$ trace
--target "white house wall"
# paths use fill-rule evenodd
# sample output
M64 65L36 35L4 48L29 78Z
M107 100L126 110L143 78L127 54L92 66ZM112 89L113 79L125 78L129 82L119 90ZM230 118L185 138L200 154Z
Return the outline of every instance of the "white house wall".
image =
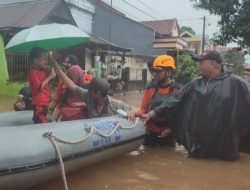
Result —
M86 33L90 34L92 33L93 15L95 12L95 1L93 0L65 0L66 3L68 3L71 13L79 28L86 32Z
M88 13L89 12L82 11L72 7L71 9L70 7L71 13L79 28L83 30L85 32L89 34L93 33L92 32L92 14Z

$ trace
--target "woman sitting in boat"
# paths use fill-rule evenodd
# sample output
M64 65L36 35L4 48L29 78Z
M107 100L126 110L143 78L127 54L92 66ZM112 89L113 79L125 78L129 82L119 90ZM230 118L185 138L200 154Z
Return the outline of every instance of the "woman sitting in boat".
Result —
M117 110L120 109L127 111L132 109L132 107L125 103L119 100L116 100L107 95L109 87L109 86L107 81L102 78L98 77L96 77L90 82L89 86L89 90L83 88L78 86L62 71L57 63L56 58L57 57L56 52L53 52L52 56L51 57L52 64L57 74L61 79L68 89L72 92L73 92L79 96L83 102L85 102L88 114L88 118L92 118L103 117L117 114Z
M87 117L87 111L85 102L81 101L83 100L77 96L74 92L69 90L66 88L65 88L60 99L60 103L59 104L61 108L61 120L64 121L74 120L81 119L86 119ZM80 66L78 65L73 65L75 66L71 66L67 72L67 76L78 86L82 88L86 88L86 84L83 77L83 72Z
M79 97L75 95L67 89L61 80L59 80L57 89L56 89L54 97L50 104L50 105L49 109L53 112L52 115L53 120L57 121L60 120L66 121L71 120L82 119L86 118L87 114L86 112L86 108L83 107L84 104L73 103L79 101ZM76 55L70 54L65 57L63 62L62 65L64 66L64 70L66 70L66 73L71 80L77 85L82 87L91 81L93 77L89 76L91 75L86 76L86 75L79 66L79 60ZM63 107L62 111L61 113L62 104L67 105ZM83 112L79 111L83 109ZM73 67L73 69L69 68ZM82 76L82 78L79 77Z

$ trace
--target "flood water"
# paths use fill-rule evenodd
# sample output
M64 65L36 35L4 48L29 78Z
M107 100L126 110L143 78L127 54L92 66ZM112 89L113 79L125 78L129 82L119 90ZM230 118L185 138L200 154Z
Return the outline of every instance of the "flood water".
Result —
M185 150L181 147L177 147L176 149L158 148L149 148L143 151L139 151L139 154L129 154L93 165L79 170L67 175L68 185L70 190L141 190L237 190L250 190L250 154L241 154L241 160L234 162L228 162L216 160L192 159L187 157ZM61 177L28 189L31 190L63 190L64 188ZM124 96L117 95L116 97L134 105L134 107L139 107L142 94L138 93L125 94ZM12 110L12 104L15 99L11 98L0 98L0 111Z
M11 111L13 110L13 105L16 100L16 98L14 97L4 97L0 96L0 112Z

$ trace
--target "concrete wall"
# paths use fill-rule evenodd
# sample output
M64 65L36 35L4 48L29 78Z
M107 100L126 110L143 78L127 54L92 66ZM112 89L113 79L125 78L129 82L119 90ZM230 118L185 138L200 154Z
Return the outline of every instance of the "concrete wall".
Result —
M85 32L89 34L93 33L92 32L93 16L93 15L95 12L95 6L96 0L64 0L67 4L73 18L79 28Z

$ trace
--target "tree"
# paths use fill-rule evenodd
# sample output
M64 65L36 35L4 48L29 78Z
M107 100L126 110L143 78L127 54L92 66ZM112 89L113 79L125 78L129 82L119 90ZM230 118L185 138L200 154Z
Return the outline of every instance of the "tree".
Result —
M245 63L244 56L245 55L243 55L239 52L235 50L231 50L227 52L223 57L224 59L224 63L225 61L230 72L234 73L235 74L240 75L243 73L241 73L243 69L243 64Z
M195 31L190 27L185 26L181 26L180 31L180 33L182 33L186 31L194 35L195 35Z
M184 84L196 77L198 76L198 67L197 62L193 61L191 55L187 54L188 53L183 53L183 54L178 56L178 63L175 75L175 77L174 77L176 81L182 84Z
M221 17L218 23L220 27L219 33L214 34L214 41L219 44L224 45L230 42L235 42L242 46L250 46L250 0L190 0L196 8L208 10L210 13Z

